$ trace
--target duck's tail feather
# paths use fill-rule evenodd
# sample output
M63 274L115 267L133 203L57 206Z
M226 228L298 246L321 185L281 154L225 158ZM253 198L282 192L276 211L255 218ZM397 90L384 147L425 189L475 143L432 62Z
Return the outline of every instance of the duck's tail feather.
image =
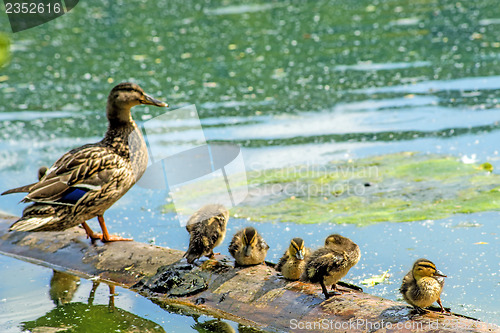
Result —
M12 189L6 191L0 194L0 195L4 195L14 193L23 193L29 192L32 187L38 183L34 183L27 185Z
M34 203L24 209L22 216L19 220L15 222L10 226L9 231L40 231L57 230L52 227L55 225L59 225L60 219L57 215L55 208L53 206L44 204ZM59 228L59 230L63 230L65 228Z
M53 220L54 218L53 216L49 216L47 217L30 217L25 219L21 219L17 221L12 225L10 226L9 231L32 231L41 228Z

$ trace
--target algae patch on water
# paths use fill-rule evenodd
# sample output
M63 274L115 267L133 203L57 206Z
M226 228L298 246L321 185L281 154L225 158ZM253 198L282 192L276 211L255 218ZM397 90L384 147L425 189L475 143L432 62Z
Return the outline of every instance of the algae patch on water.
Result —
M237 217L266 222L323 223L351 223L362 225L385 221L397 222L444 218L453 214L496 210L500 210L500 175L494 174L491 169L483 168L477 165L463 163L457 157L406 152L346 161L333 161L324 165L309 165L247 172L249 194L243 203L231 209L232 214ZM167 210L173 210L173 204L165 206Z

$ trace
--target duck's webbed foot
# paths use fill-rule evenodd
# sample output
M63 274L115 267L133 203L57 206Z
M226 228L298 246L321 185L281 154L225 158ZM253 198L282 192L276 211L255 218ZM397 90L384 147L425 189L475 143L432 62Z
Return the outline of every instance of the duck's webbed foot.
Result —
M83 221L82 226L87 234L87 238L90 238L92 242L97 241L95 240L100 240L104 242L123 241L131 241L134 239L130 238L125 238L120 236L114 235L110 235L107 230L106 226L102 217L98 217L99 222L103 231L103 233L97 233L92 230L85 221L84 223Z
M429 311L420 307L416 306L414 306L414 310L416 310L417 314L422 315L428 313Z
M100 234L96 234L101 236L100 239L104 242L123 241L133 241L133 239L131 238L126 238L119 236L115 235L111 235L108 233L106 225L103 216L97 216L98 220L103 233L102 235Z
M99 239L99 240L102 239L102 234L94 232L88 225L86 222L84 222L81 224L85 231L88 239L89 238L90 238L92 242Z
M441 309L440 310L441 313L446 314L451 314L451 312L447 311L443 306L441 302L440 298L438 298L437 302Z
M210 259L214 259L215 257L215 255L220 255L220 252L215 253L214 254L213 249L210 254L209 254L206 256Z
M335 289L337 288L334 288L335 285L332 286L332 292L328 292L328 291L323 281L320 281L320 284L322 288L323 294L325 295L325 299L329 299L332 296L337 296L343 294Z
M342 294L344 292L350 293L354 291L351 289L344 288L340 288L338 284L333 284L331 288L334 291L340 294Z
M333 284L331 288L332 292L329 294L334 295L339 295L343 294L344 290L346 292L351 292L351 290L343 289L339 289L337 285L338 284Z

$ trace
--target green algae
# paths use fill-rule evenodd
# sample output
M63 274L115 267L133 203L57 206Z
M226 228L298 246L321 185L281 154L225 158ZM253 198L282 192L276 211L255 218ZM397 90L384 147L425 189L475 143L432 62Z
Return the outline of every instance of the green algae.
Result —
M247 172L249 195L244 202L231 210L234 216L262 222L326 223L348 223L363 225L379 222L398 222L445 218L453 214L500 210L500 175L495 174L483 165L465 164L456 157L407 152L378 156L351 161L331 162L324 165L311 165ZM175 207L172 203L164 207L170 212Z
M1 67L9 61L10 57L10 41L6 34L4 34L0 32L0 67ZM2 79L1 78L0 82L4 80Z

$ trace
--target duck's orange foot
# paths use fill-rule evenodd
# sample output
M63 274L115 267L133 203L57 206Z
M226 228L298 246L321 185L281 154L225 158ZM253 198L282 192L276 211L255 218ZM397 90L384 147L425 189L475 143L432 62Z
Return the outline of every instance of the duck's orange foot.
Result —
M90 238L92 242L97 241L95 240L100 240L103 242L125 241L133 241L133 239L131 238L125 238L120 236L114 235L110 235L107 231L106 229L102 229L106 231L103 234L94 232L88 225L87 225L85 221L82 225L87 235L87 238Z
M220 252L215 253L212 251L211 253L206 256L207 257L210 259L214 259L216 255L220 255Z
M133 241L133 239L131 238L127 238L116 235L110 235L108 234L106 238L104 235L99 239L104 242L124 241ZM102 235L100 234L99 234L97 235Z
M110 235L108 234L107 236L100 233L92 233L92 235L87 234L87 238L89 238L93 241L100 240L103 242L125 241L133 241L133 239L131 238L126 238L116 235Z

